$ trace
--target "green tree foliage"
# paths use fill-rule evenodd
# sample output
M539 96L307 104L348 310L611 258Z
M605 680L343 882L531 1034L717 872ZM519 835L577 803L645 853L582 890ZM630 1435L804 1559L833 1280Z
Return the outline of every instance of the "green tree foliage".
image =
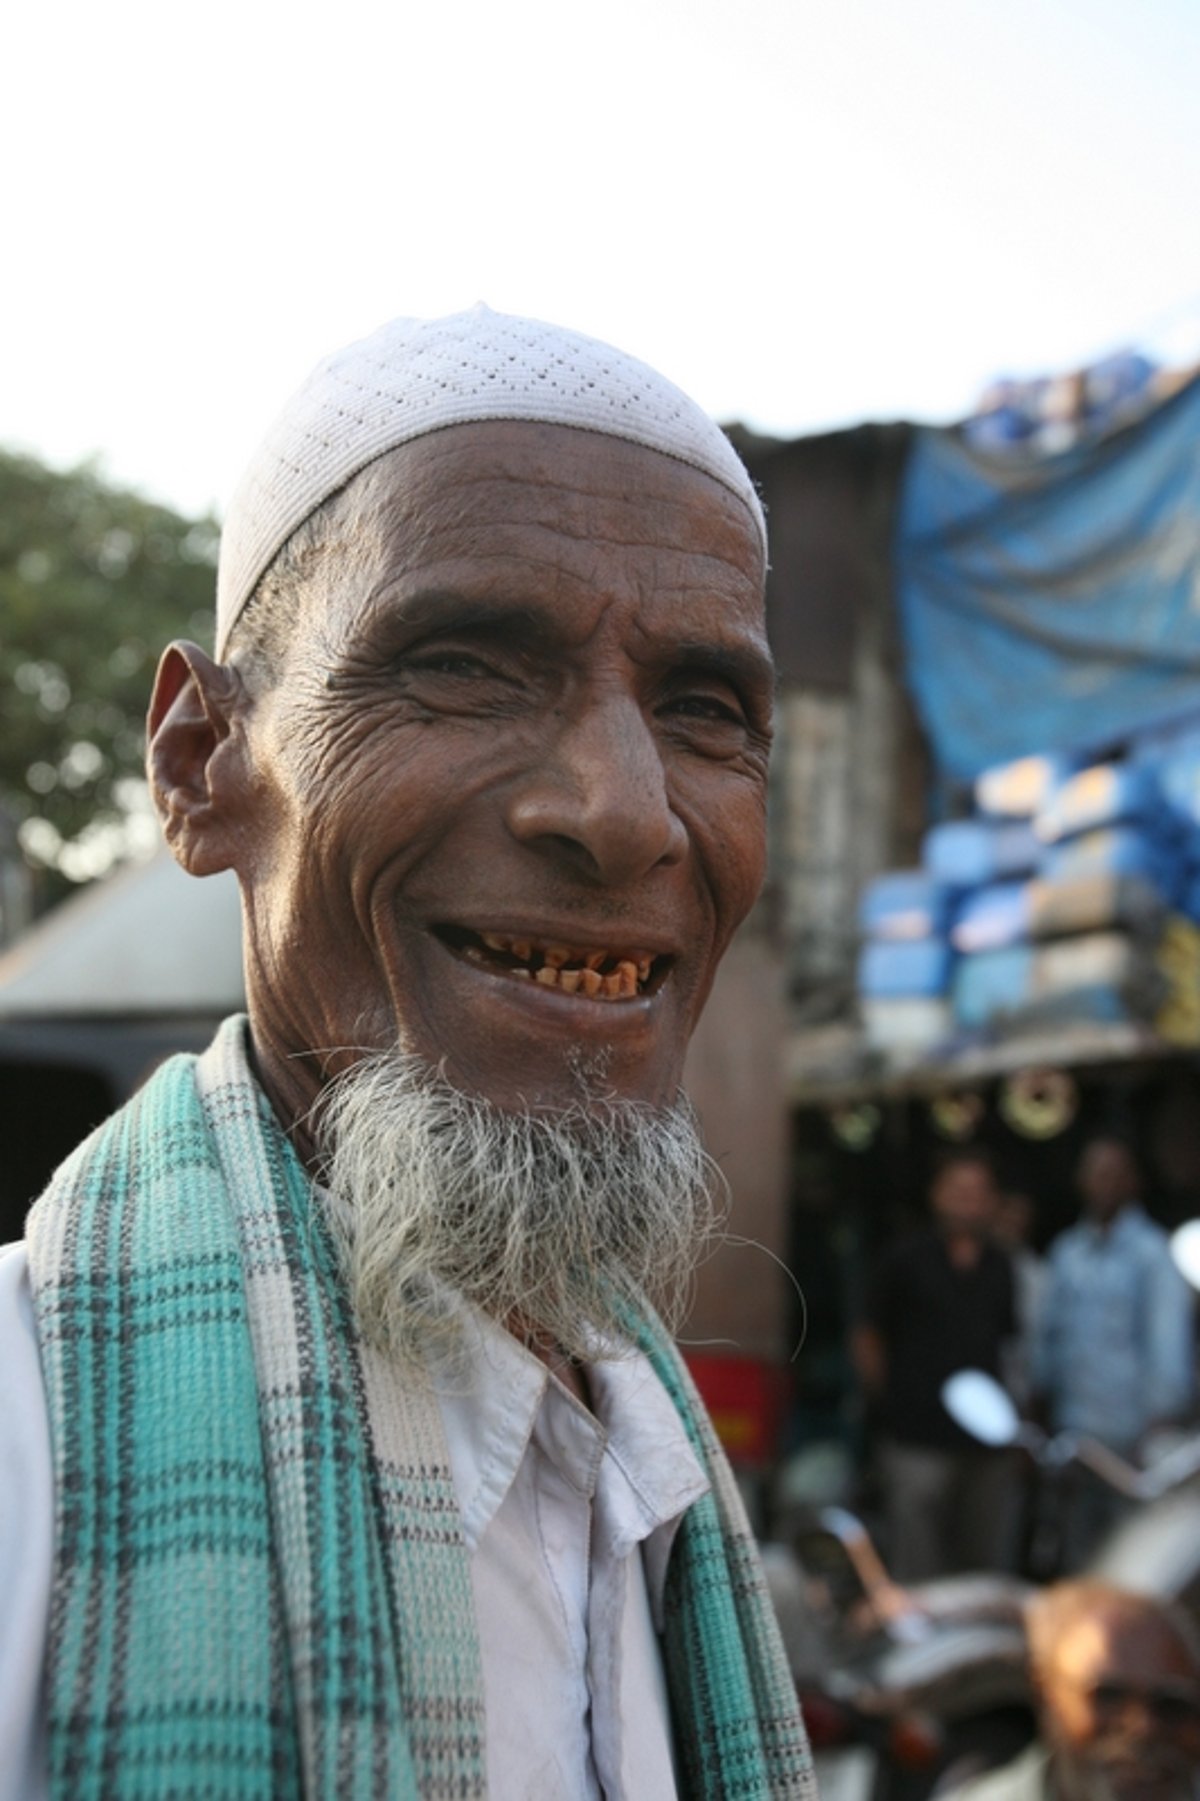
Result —
M146 833L142 780L144 716L159 650L173 635L210 639L217 529L212 519L190 520L110 483L90 464L65 472L53 471L32 458L0 451L0 685L4 707L0 746L0 811L35 874L36 903L40 911L74 883L102 873Z

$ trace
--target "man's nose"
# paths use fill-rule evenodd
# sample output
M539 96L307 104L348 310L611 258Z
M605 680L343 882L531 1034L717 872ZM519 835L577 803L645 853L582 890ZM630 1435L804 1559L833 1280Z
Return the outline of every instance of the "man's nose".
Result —
M609 887L627 886L661 863L677 863L686 852L686 828L671 806L661 750L651 725L633 696L608 694L574 706L548 744L545 760L525 772L512 791L508 805L508 825L515 838Z

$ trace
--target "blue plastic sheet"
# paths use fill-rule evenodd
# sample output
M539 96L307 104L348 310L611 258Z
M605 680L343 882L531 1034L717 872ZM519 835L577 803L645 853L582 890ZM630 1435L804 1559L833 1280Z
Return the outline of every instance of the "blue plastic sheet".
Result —
M1120 743L1133 734L1200 708L1200 381L1195 381L1147 418L1105 440L1027 464L980 456L951 430L917 430L901 490L896 541L896 577L910 684L943 774L961 780L1030 752L1071 753Z

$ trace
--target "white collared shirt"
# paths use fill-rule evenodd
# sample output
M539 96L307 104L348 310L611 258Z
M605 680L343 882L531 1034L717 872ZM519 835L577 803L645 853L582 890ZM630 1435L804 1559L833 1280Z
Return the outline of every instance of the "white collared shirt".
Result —
M667 1558L682 1514L708 1487L673 1405L646 1359L638 1352L588 1363L594 1416L546 1367L500 1327L471 1316L470 1384L436 1381L469 1551L485 1687L489 1796L499 1801L563 1801L573 1797L666 1801L675 1795L669 1720L658 1641Z
M435 1377L471 1565L485 1691L489 1801L668 1801L676 1792L658 1635L667 1558L682 1514L709 1486L669 1398L644 1356L600 1357L587 1368L595 1416L541 1362L498 1327L471 1315L470 1380ZM48 1428L23 1245L0 1249L0 1367L7 1373L0 1454L0 1573L6 1601L0 1625L0 1801L41 1801L46 1792L39 1685L52 1579L53 1489Z

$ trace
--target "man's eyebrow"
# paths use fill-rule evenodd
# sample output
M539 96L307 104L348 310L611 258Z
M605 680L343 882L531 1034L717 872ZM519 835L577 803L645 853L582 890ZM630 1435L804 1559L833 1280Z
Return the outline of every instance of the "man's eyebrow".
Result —
M774 693L776 682L776 667L769 653L753 646L706 640L692 640L673 646L670 659L673 668L723 677L736 686L752 690L766 689L770 695Z
M536 648L552 643L557 635L552 617L546 612L519 601L485 600L439 590L425 590L409 596L389 610L387 622L406 634L426 629L436 632L461 632L526 643ZM371 601L382 601L389 591L381 587L371 595Z

